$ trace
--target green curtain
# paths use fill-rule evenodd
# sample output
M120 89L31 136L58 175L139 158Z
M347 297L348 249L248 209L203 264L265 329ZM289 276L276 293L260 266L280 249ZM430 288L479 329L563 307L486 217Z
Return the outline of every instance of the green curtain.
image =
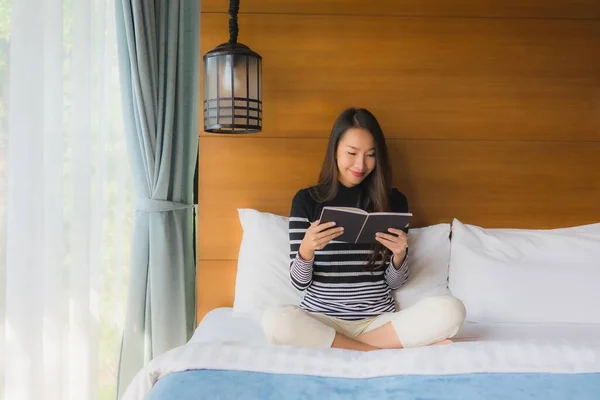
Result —
M121 351L118 381L120 397L136 373L151 359L170 349L185 344L192 334L195 324L195 267L193 233L193 204L194 176L198 145L198 123L199 29L200 5L198 0L116 0L116 7L119 60L125 125L136 196L136 207L131 258L127 313Z

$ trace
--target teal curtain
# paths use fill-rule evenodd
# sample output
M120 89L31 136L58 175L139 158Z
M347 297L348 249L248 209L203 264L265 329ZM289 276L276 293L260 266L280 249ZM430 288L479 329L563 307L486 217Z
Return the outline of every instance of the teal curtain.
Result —
M195 324L195 267L193 235L193 182L197 156L198 134L199 19L200 15L199 0L116 0L116 8L120 71L125 125L136 196L136 207L131 258L127 313L121 351L118 381L119 398L135 374L151 359L170 349L185 344L192 334Z

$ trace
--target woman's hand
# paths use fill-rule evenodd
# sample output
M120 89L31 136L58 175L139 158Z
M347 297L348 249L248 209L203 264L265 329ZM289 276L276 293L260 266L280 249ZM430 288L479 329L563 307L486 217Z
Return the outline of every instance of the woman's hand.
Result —
M403 260L406 254L407 244L407 234L403 231L398 229L390 228L387 230L392 234L386 233L376 233L376 240L387 248L393 253L394 267L399 269Z
M320 220L313 222L306 232L299 249L300 256L305 260L310 260L314 255L314 250L320 250L326 246L330 241L343 234L343 227L333 228L335 226L335 222L331 222L320 224Z

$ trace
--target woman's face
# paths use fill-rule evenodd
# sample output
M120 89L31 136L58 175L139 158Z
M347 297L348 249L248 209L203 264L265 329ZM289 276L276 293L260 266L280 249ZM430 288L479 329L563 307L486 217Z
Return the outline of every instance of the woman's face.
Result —
M376 165L375 142L370 132L361 128L349 128L343 135L338 144L336 155L339 178L340 182L346 186L351 187L360 184L374 169Z

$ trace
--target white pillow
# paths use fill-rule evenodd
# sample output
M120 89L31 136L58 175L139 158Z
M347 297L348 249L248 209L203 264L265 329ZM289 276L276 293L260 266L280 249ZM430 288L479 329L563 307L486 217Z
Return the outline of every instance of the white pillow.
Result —
M288 218L251 209L238 209L239 217L243 232L238 258L234 304L234 316L252 316L259 319L263 311L270 306L288 304L298 305L303 298L304 292L299 291L292 286L289 275L290 252Z
M411 228L408 235L409 255L409 278L400 288L392 292L398 310L405 309L413 305L424 297L443 295L449 294L448 285L448 267L450 255L450 224L444 223L421 228Z
M600 323L600 223L576 227L548 230L502 229L486 229L477 226L464 224L455 219L452 226L451 254L449 272L449 288L453 295L463 301L467 310L467 321L476 322L540 323Z
M239 252L234 303L234 316L251 316L258 319L269 306L300 303L305 293L293 288L289 276L289 247L288 218L251 209L237 209L243 230L243 235ZM393 295L400 308L406 308L425 296L447 293L447 275L450 246L449 242L450 224L440 224L429 227L411 229L409 235L409 264L410 278L400 289L395 291Z

